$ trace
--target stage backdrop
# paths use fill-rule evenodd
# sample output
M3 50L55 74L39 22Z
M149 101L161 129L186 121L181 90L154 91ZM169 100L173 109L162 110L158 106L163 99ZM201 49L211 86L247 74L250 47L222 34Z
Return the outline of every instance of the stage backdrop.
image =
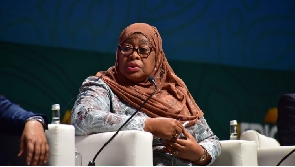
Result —
M54 47L61 47L109 53L113 53L117 47L118 36L125 27L134 22L145 22L157 27L163 38L164 51L170 60L189 61L268 69L295 70L295 1L289 0L123 0L32 0L28 1L20 0L0 0L0 40Z
M27 109L43 113L50 117L50 110L53 103L61 103L63 122L70 116L66 111L71 109L79 88L84 79L88 76L114 65L114 56L119 35L124 28L134 22L145 22L157 27L163 39L163 47L168 60L178 76L184 80L196 101L205 114L206 119L216 134L222 139L229 139L229 121L236 118L239 123L239 130L254 129L268 136L275 137L277 130L275 124L277 113L276 107L279 97L284 93L295 92L295 1L287 0L145 0L34 0L27 1L21 0L0 0L0 93Z
M177 75L182 78L187 85L192 95L205 114L205 117L213 130L221 139L229 139L229 120L236 119L240 124L242 129L253 128L267 135L274 136L276 131L275 126L275 109L278 99L283 93L290 92L294 92L295 78L295 72L291 72L275 70L267 70L202 63L168 60ZM64 123L69 117L69 113L65 114L67 110L71 110L79 89L84 79L91 75L95 75L97 71L106 70L115 63L115 54L59 48L19 44L6 42L0 42L0 70L1 80L0 85L2 94L23 107L32 111L44 113L51 119L51 105L57 103L61 104L61 113Z

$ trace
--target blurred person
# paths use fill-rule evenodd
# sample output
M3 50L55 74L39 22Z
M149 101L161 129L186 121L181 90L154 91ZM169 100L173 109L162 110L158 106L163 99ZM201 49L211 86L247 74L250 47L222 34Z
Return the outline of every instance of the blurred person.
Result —
M276 124L277 124L278 132L278 140L281 146L291 146L295 145L295 93L288 93L290 94L285 94L280 97L278 104L278 116Z
M45 129L47 129L48 122L47 117L41 114L37 114L30 111L27 111L19 106L13 103L6 98L0 94L0 133L5 134L16 135L21 136L20 141L20 150L18 155L19 157L26 153L27 154L26 161L26 165L42 165L43 163L47 163L49 156L49 147L45 133ZM1 165L8 165L10 164L5 164L5 160L0 157L0 161Z

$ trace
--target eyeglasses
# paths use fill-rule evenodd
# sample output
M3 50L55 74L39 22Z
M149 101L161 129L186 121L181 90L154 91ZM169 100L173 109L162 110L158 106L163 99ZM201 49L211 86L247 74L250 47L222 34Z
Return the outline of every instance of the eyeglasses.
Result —
M149 47L143 47L135 48L131 46L125 45L126 46L121 46L119 45L121 52L121 54L125 56L129 56L135 51L137 52L139 56L143 58L147 58L153 50L153 48Z

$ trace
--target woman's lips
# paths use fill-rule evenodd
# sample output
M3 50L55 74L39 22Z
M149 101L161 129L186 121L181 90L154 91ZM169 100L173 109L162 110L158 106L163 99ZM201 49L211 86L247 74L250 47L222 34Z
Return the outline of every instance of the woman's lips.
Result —
M138 67L140 66L135 63L129 63L127 67L128 71L135 72L133 71L138 71L140 67Z
M139 67L130 67L130 65L127 69L129 70L127 71L135 72L133 71L138 71Z

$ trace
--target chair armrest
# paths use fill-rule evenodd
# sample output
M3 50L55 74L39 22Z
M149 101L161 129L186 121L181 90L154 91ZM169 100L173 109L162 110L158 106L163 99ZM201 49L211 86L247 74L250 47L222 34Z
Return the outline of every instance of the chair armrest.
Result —
M224 140L220 141L222 148L221 153L220 155L212 165L215 166L257 166L257 146L255 142L254 141L234 140Z
M49 144L50 150L50 154L48 162L48 165L53 166L74 166L75 164L75 130L73 126L72 125L60 124L49 124L48 126L48 130L45 131L47 139Z
M258 165L261 166L273 166L277 165L284 156L288 154L293 150L295 149L295 146L279 146L281 147L265 148L259 148L257 149L258 161ZM294 152L286 159L281 163L281 166L294 166L295 164L295 152Z
M257 148L274 147L278 147L280 146L279 142L275 139L270 137L264 136L266 135L261 134L254 130L248 130L244 132L243 132L240 137L241 140L254 141L256 142L257 146Z
M116 137L108 144L96 158L95 165L99 165L122 166L153 166L153 161L152 142L153 138L151 133L147 132L132 130L127 131L120 131ZM115 132L104 132L106 133L101 133L84 136L76 136L76 147L80 152L82 156L82 166L88 165L89 161L92 161L95 155L100 149L111 137Z

